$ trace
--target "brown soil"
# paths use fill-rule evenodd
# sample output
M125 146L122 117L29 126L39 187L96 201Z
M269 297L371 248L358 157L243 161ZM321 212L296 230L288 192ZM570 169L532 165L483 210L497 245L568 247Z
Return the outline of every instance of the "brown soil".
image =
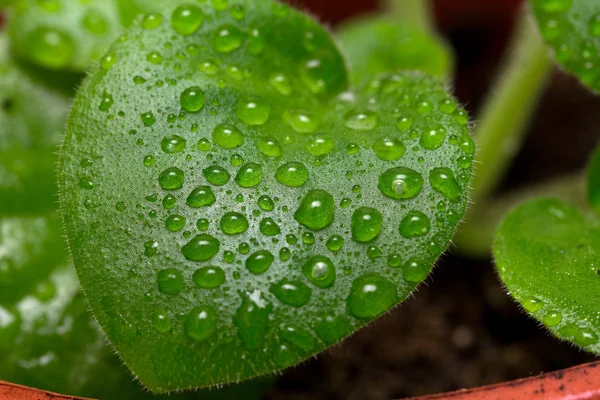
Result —
M269 400L338 399L384 400L485 385L568 367L594 358L552 337L534 321L523 314L502 288L490 260L474 261L450 254L444 258L431 277L410 300L334 348L311 361L285 372L268 395ZM503 185L504 191L584 167L589 153L600 137L600 100L587 92L574 80L556 71L535 116L527 141ZM437 14L441 29L458 52L456 94L472 113L476 113L487 90L495 68L499 65L520 1L512 0L438 0ZM373 2L306 0L303 5L332 23L358 12L373 7Z

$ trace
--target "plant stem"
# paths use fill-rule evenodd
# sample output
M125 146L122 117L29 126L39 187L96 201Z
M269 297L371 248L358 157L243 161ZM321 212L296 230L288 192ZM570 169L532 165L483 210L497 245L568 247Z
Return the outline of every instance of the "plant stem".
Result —
M396 20L401 21L405 24L417 28L422 31L429 32L434 30L433 27L430 5L430 0L382 0L384 9L388 10L388 13L393 16Z
M503 196L495 201L487 202L485 206L470 211L465 222L459 229L454 238L454 242L459 252L475 257L483 258L489 256L496 230L503 218L511 209L524 202L541 197L556 197L570 202L582 209L589 209L586 190L586 172L562 177L524 190L516 191Z
M495 84L481 114L475 131L478 148L476 158L479 162L472 183L473 188L472 199L476 204L486 199L503 177L512 159L519 150L525 131L552 69L553 64L548 49L543 41L531 16L524 10L521 23L512 45L512 51L503 72Z

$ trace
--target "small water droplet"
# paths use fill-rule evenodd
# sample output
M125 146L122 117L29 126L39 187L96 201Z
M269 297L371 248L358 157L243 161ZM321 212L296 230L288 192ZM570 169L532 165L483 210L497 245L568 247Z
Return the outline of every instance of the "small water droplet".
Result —
M418 283L422 281L426 278L428 274L430 269L428 265L422 261L416 258L411 258L402 266L403 278L408 282L414 283Z
M425 131L421 136L420 140L420 144L424 149L429 150L434 150L440 147L444 143L446 136L446 130L442 127L436 127L436 128Z
M194 113L200 111L204 106L206 97L204 92L201 88L197 86L193 86L186 89L181 93L180 98L180 105L185 111Z
M157 312L152 318L152 324L156 331L160 333L168 333L171 329L171 321L165 312Z
M394 161L399 159L405 154L406 148L402 142L398 139L384 136L378 139L373 146L373 150L374 150L378 158L389 161Z
M142 122L146 127L150 127L154 125L156 121L156 119L153 113L151 112L146 112L141 114L141 118Z
M522 302L523 307L529 312L532 313L538 311L543 308L544 304L542 301L536 298L529 298Z
M278 92L283 95L288 96L292 93L293 89L292 85L289 79L285 74L281 73L275 73L270 77L269 81L272 87Z
M161 14L157 13L151 13L145 15L142 20L141 25L143 29L150 30L155 29L161 26L162 24L163 18Z
M266 236L271 236L278 235L281 231L280 227L278 226L272 218L265 218L260 222L259 227L259 229L262 234Z
M206 266L208 267L203 267L195 271L193 275L193 280L198 287L206 289L211 289L219 287L224 283L226 279L224 270L222 268L213 266Z
M340 235L333 235L327 240L326 245L327 247L330 251L335 252L339 251L343 246L345 241L344 240Z
M178 135L171 135L173 136L164 137L161 142L161 147L164 152L168 154L172 154L180 152L184 150L186 146L186 140Z
M257 290L242 294L242 303L234 315L233 320L238 329L238 335L245 349L250 350L256 350L263 344L268 331L269 317L273 307L264 297L261 291Z
M233 125L229 124L219 124L213 129L212 134L213 141L218 145L223 148L230 149L239 147L243 145L244 141L244 135L238 128Z
M546 312L546 314L542 317L543 322L546 326L553 327L559 325L562 320L562 314L558 311L554 310L550 310Z
M157 277L157 283L159 291L166 294L175 295L179 294L183 289L185 284L183 275L178 269L172 268L168 268L162 270L158 272Z
M165 221L165 225L168 230L172 232L177 232L181 230L185 227L186 222L186 218L183 216L176 214L172 215L170 215Z
M34 61L43 66L53 69L63 68L69 65L73 60L75 53L75 45L72 37L66 33L59 30L40 26L28 34L26 41L27 45L26 47L29 55Z
M354 280L347 301L348 310L351 315L359 319L371 319L382 314L397 303L398 297L395 286L389 281L381 275L374 273L368 273Z
M258 204L261 209L265 211L271 211L274 209L275 205L273 201L270 197L266 195L261 195L258 200Z

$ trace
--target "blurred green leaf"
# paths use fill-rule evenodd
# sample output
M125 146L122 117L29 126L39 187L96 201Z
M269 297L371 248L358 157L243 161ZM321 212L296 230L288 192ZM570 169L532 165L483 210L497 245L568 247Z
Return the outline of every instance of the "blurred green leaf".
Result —
M587 190L589 203L596 211L600 212L600 146L598 146L593 153L588 167L587 180L588 192Z

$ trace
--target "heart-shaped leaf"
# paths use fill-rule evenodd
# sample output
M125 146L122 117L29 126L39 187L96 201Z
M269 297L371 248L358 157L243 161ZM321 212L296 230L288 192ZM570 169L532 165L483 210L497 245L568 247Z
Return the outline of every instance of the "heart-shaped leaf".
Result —
M9 32L15 52L21 57L38 65L52 69L64 69L81 72L87 69L91 62L98 59L105 51L107 47L118 35L122 26L129 26L139 13L161 10L164 0L48 0L15 0L10 9ZM107 65L114 61L110 57L101 61Z
M447 78L452 72L452 54L441 38L435 36L429 32L424 32L412 26L396 21L391 17L375 16L357 20L344 24L339 30L337 36L342 49L348 60L351 67L352 81L361 82L378 74L387 73L403 70L420 70L440 78Z
M543 37L552 48L558 62L570 73L574 75L596 92L600 92L600 36L600 2L588 0L531 0L533 10Z
M600 315L597 308L600 303L600 221L592 215L587 215L565 201L553 199L539 199L523 204L508 214L497 231L494 246L494 254L499 273L511 294L527 311L559 337L573 342L589 351L600 353Z
M243 0L228 5L176 1L163 15L160 26L135 26L108 51L115 63L95 68L78 93L68 125L59 177L64 218L76 268L94 313L125 362L147 387L157 392L211 385L253 377L290 366L332 345L406 298L429 273L434 261L447 248L454 228L464 213L474 144L469 135L467 118L438 81L419 73L403 73L372 81L353 92L347 90L345 63L327 32L312 19L276 2Z

